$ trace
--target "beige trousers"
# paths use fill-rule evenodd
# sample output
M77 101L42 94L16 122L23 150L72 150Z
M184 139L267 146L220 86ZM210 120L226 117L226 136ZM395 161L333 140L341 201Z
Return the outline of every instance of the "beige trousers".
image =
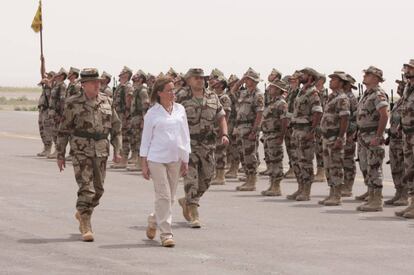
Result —
M155 196L155 212L150 214L148 218L148 222L150 226L159 228L161 241L173 237L171 225L172 223L172 206L175 200L177 187L178 184L181 161L169 163L159 163L148 161L149 172L154 184Z

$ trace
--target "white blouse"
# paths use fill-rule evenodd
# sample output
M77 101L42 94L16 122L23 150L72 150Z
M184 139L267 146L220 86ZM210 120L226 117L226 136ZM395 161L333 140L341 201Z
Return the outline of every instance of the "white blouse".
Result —
M170 115L161 104L157 103L150 108L144 117L144 124L140 149L140 157L146 157L150 161L161 163L166 163L175 162L180 160L184 162L188 163L191 149L189 130L185 108L181 104L173 103L173 108Z

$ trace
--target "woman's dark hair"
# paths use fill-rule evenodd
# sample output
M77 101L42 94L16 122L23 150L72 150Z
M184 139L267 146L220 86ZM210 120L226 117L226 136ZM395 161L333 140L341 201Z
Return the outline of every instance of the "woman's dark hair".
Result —
M151 96L151 103L155 103L156 102L160 103L160 98L158 94L158 92L162 92L167 84L172 83L173 83L172 79L168 77L159 77L155 82L153 86L153 88Z

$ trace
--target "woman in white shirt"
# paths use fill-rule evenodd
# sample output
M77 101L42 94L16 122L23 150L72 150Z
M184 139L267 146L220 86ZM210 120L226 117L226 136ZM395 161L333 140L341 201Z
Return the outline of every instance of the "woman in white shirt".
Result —
M154 105L149 109L144 118L144 123L140 151L140 155L142 158L142 171L144 178L148 180L152 178L154 184L155 194L155 212L148 217L147 237L151 239L155 238L157 226L160 230L160 236L163 247L173 247L175 244L173 237L171 226L172 220L172 208L180 175L185 175L188 170L189 155L191 150L189 130L187 120L186 112L183 106L174 102L174 85L171 79L167 78L160 78L154 83L151 100Z

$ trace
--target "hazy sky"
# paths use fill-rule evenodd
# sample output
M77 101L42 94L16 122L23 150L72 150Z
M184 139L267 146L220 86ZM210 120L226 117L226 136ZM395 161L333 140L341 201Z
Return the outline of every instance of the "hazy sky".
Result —
M345 70L361 81L361 70L374 65L384 70L384 75L387 80L383 85L387 89L395 88L394 79L399 78L402 64L414 57L413 15L414 1L395 0L391 1L357 0L339 1L335 0L247 1L214 0L204 1L179 0L169 1L154 0L144 1L122 0L113 1L105 0L43 0L44 48L47 70L57 70L61 67L97 67L100 71L105 70L116 76L124 64L136 71L140 68L153 74L168 70L171 65L178 71L184 72L190 67L203 67L208 74L215 66L227 75L234 73L241 75L250 66L259 71L264 80L273 66L286 75L297 69L310 66L327 75L334 70ZM30 27L38 2L34 0L2 0L2 15L0 19L1 71L0 86L34 86L39 80L39 36Z

